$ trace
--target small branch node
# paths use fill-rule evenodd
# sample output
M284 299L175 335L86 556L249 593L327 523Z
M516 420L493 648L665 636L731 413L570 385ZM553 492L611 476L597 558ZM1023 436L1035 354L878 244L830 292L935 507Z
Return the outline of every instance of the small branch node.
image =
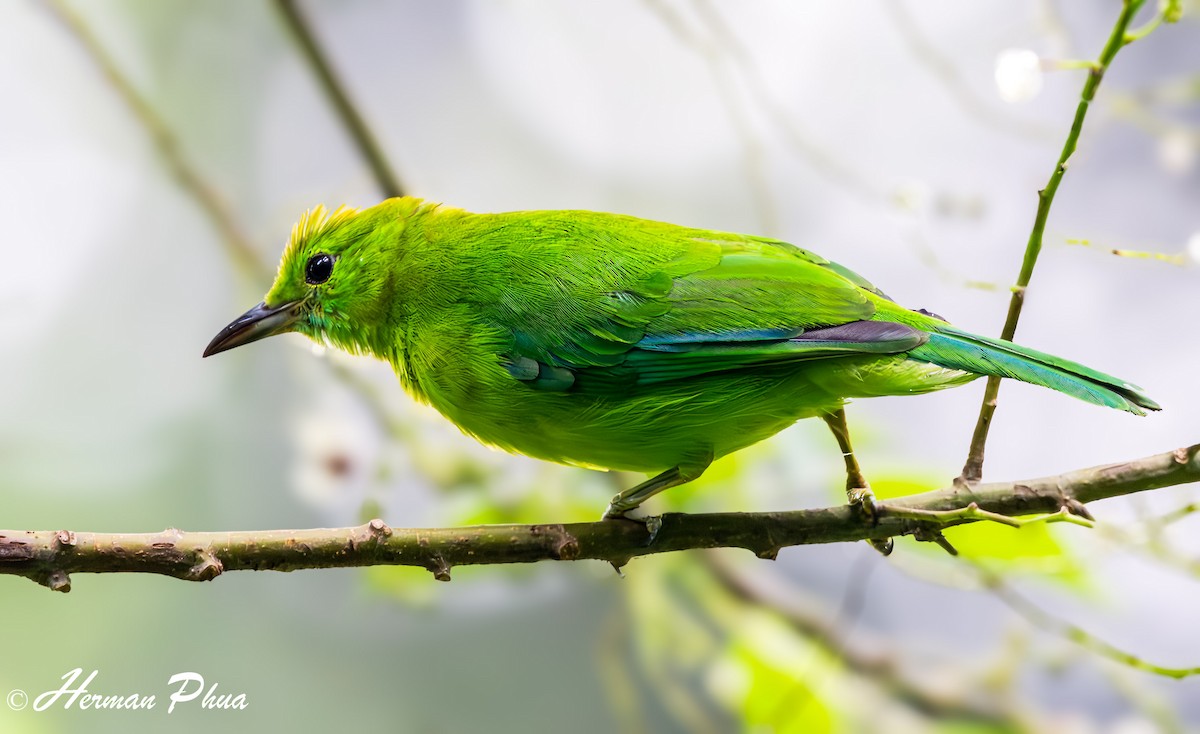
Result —
M1067 498L1064 503L1064 509L1071 514L1085 519L1095 523L1095 518L1085 504L1074 498Z
M209 549L197 549L196 554L201 560L186 572L186 579L194 581L210 581L224 572L224 566L220 559Z
M771 547L755 552L756 556L761 559L773 561L777 559L780 549L779 547Z
M55 537L55 542L60 549L73 548L77 542L76 536L74 532L64 529L56 532Z
M367 529L377 542L381 544L394 534L392 530L381 518L373 518L367 525Z
M919 526L913 533L913 537L917 540L923 542L932 542L936 544L952 556L956 556L960 554L937 527Z
M1090 528L1095 527L1096 522L1094 519L1075 514L1068 507L1064 506L1054 515L1047 518L1047 521L1055 522L1053 521L1065 522L1083 527Z
M972 502L966 509L965 517L982 520L987 520L1015 528L1019 528L1023 524L1021 520L1005 515L980 509L976 503Z
M1018 528L1038 523L1064 522L1090 528L1094 527L1095 521L1083 516L1074 514L1065 501L1058 511L1022 518L1008 518L1016 524L1012 525Z
M71 583L69 575L63 569L54 569L48 573L43 583L51 590L66 593L71 590Z
M443 582L451 582L451 566L440 554L436 554L430 558L426 567L433 575L435 580Z
M569 534L564 532L563 537L555 543L552 549L553 556L557 560L564 560L569 561L578 558L580 551L580 546L576 538Z

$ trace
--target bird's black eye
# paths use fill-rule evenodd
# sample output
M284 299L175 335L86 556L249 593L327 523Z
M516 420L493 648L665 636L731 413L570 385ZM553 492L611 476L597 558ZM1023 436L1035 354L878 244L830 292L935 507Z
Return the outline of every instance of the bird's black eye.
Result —
M306 282L311 285L317 285L327 282L331 275L334 263L334 259L330 254L320 253L311 257L306 264L305 273Z

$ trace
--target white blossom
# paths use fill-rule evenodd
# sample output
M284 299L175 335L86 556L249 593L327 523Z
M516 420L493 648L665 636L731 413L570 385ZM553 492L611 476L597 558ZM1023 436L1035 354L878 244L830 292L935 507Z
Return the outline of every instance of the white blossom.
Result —
M1015 104L1032 100L1041 90L1043 83L1040 59L1036 53L1029 49L1011 48L1003 51L997 56L995 64L995 79L1000 97L1006 102Z
M1193 261L1200 264L1200 231L1196 231L1190 236L1187 243L1187 250L1188 254Z
M1191 132L1185 129L1176 128L1167 132L1159 138L1157 149L1157 154L1160 165L1170 173L1178 175L1186 174L1191 171L1195 164L1197 155L1197 141Z
M352 511L361 505L380 459L382 439L379 432L363 409L346 396L330 391L293 421L291 428L296 457L292 470L292 486L297 495L308 504L321 509Z

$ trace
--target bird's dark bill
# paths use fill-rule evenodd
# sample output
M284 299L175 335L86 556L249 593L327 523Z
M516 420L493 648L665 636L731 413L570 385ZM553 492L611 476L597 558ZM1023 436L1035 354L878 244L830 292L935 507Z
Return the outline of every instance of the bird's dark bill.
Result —
M236 319L219 332L204 350L203 358L277 334L289 331L300 315L300 301L292 301L274 308L268 307L265 302L258 304Z

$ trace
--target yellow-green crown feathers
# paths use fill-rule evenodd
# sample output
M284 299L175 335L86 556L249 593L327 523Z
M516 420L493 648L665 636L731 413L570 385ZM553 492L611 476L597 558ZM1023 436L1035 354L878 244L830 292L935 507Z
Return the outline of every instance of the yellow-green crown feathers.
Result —
M324 205L318 204L304 213L294 225L281 262L282 263L292 257L308 242L350 219L359 213L359 209L343 205L338 207L330 213Z

